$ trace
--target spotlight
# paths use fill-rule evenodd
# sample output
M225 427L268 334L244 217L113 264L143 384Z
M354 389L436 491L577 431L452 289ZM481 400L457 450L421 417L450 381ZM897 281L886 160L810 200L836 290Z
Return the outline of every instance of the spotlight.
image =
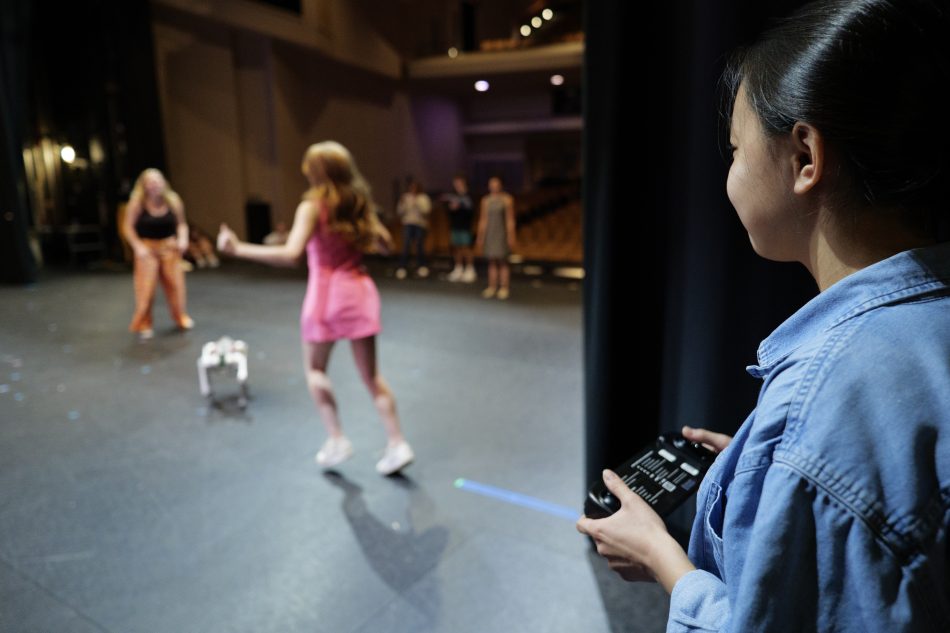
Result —
M522 36L527 37L531 34L531 27L527 25L522 25L520 29L520 32Z
M480 80L475 82L474 86L476 90L480 92L484 92L488 91L489 87L489 83L484 80Z
M448 49L448 56L453 59L457 57L458 55L458 50L456 47L452 47Z
M548 8L542 11L542 16L545 20L549 20L553 19L554 14L552 10Z
M62 160L68 164L72 164L75 160L76 156L76 152L72 146L67 144L62 147L60 153Z
M534 17L531 21L531 25L536 29L537 29L541 27L543 22L541 18L539 17Z
M561 86L564 82L564 76L557 74L551 76L550 80L551 84L555 86Z

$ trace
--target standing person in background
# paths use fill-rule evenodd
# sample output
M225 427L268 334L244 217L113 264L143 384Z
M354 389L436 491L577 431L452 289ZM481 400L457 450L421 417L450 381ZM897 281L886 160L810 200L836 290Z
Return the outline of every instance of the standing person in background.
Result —
M472 200L468 190L467 181L463 175L457 175L453 180L453 193L446 194L441 198L447 205L450 221L450 243L453 250L455 265L448 277L448 281L472 283L478 279L474 267L474 261L472 223L474 216L474 209Z
M482 199L478 229L477 248L489 262L488 275L488 285L481 295L485 298L496 297L501 300L508 299L510 292L510 268L507 257L516 249L516 228L513 197L503 190L503 184L500 177L496 176L489 179L489 194Z
M335 466L352 456L353 446L341 429L335 396L327 372L330 354L336 340L349 339L354 359L362 379L372 397L388 438L383 455L375 467L381 475L392 475L413 462L414 453L402 434L393 394L377 367L376 336L381 330L379 293L362 263L363 252L389 251L392 237L377 217L369 187L358 170L349 151L339 143L326 141L309 147L303 158L301 169L310 186L297 210L288 239L284 245L257 245L240 241L231 229L223 224L218 237L219 250L233 256L276 266L294 266L305 251L308 264L308 284L300 321L307 384L329 436L315 456L315 461L325 469Z
M181 330L190 330L195 324L186 312L186 292L182 256L188 249L188 227L181 198L171 189L160 170L149 168L140 173L132 190L125 214L123 235L133 250L134 256L133 274L135 297L135 311L128 329L144 341L153 337L152 306L157 283L161 282L172 319Z
M278 221L274 230L266 235L263 239L263 245L281 245L285 244L289 236L289 233L286 222L282 221Z
M399 266L396 273L397 279L405 279L407 275L407 269L410 246L415 243L417 263L417 272L420 278L428 278L429 270L426 263L425 250L425 243L431 210L431 200L424 192L421 184L415 180L411 180L408 189L401 198L397 207L397 212L404 226L403 239L403 248Z

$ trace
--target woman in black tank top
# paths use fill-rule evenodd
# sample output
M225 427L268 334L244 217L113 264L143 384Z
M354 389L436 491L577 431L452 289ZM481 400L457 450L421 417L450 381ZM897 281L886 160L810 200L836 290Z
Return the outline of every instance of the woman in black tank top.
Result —
M144 340L153 337L152 306L157 283L161 281L173 321L182 330L192 329L194 323L185 310L186 295L181 256L188 247L188 230L181 199L169 186L161 172L156 169L146 169L140 174L133 189L126 211L123 233L134 252L135 311L129 329Z

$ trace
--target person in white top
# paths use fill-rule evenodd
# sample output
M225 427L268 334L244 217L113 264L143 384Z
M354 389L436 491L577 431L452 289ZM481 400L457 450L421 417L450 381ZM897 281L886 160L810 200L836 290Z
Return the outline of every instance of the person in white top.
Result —
M432 205L429 196L424 193L422 186L418 181L412 180L409 185L407 192L402 195L397 207L397 212L403 224L403 247L399 265L396 274L397 278L404 279L407 275L407 270L410 247L415 244L418 277L424 278L429 275L425 254L425 243Z
M278 221L274 230L266 235L263 239L263 245L285 245L289 236L289 232L286 221Z

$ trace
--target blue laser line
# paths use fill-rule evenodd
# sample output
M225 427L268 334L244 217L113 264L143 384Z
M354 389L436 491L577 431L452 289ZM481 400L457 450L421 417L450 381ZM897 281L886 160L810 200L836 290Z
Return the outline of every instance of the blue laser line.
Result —
M580 518L580 513L574 509L549 502L516 492L466 479L460 478L455 480L454 485L457 488L515 505L535 510L574 522Z

